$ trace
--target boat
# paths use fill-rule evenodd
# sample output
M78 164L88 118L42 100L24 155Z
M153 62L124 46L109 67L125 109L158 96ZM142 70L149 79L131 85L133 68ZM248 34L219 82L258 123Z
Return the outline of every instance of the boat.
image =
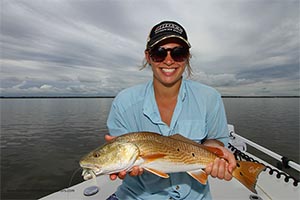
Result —
M259 175L256 186L257 194L251 192L239 182L235 179L228 181L220 180L216 178L209 177L209 182L213 199L218 200L231 200L236 199L241 200L245 199L256 200L273 200L277 199L294 200L300 199L300 188L299 179L290 175L279 168L291 168L297 172L299 178L300 165L293 161L253 142L235 133L233 125L228 125L230 140L228 147L234 154L237 160L244 160L262 163L266 166L266 169ZM110 180L108 175L103 175L90 180L84 181L83 182L61 190L41 198L41 200L105 200L116 191L116 188L123 182L119 179L112 181ZM250 146L261 152L259 155L264 153L280 162L278 166L274 166L270 164L265 160L258 156L251 153L247 150Z

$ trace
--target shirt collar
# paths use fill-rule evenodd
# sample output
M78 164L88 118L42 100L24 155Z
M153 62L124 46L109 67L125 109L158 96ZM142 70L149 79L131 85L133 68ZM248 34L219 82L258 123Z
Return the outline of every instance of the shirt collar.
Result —
M181 88L180 86L179 96L183 103L184 99L185 101L186 95L186 80L184 79L182 79Z
M145 98L143 106L143 112L152 122L157 123L163 123L160 118L160 116L156 101L155 100L154 90L153 85L153 80L152 80L148 82L145 93ZM179 98L182 102L185 100L186 96L186 80L184 79L182 79L182 81L179 92Z
M143 113L154 123L159 123L161 122L160 117L159 111L155 100L153 84L153 80L152 80L148 82L145 92L145 97L143 107Z

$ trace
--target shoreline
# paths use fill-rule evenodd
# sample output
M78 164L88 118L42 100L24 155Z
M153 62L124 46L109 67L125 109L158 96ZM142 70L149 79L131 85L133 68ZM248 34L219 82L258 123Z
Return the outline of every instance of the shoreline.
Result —
M113 95L108 95L106 96L0 96L0 99L44 99L61 98L98 98L115 98L115 96ZM300 98L300 96L242 96L236 95L238 96L229 95L225 95L221 97L224 98Z

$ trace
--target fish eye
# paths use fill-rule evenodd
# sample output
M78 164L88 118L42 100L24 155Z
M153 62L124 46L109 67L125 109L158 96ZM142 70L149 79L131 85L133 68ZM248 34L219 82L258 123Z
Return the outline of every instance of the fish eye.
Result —
M93 155L93 157L97 158L100 157L100 153L96 152L94 152Z

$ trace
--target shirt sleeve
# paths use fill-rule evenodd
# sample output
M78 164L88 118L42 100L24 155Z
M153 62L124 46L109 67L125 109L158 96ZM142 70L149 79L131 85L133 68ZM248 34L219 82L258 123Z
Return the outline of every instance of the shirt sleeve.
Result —
M216 100L216 104L211 106L210 110L208 110L207 119L207 125L206 129L207 131L207 138L205 139L216 139L220 141L226 146L228 145L229 139L229 135L228 128L225 111L222 99L220 95L218 95Z
M126 117L121 113L125 113L120 111L120 108L117 102L118 101L113 101L110 112L108 116L107 124L109 132L110 135L114 136L118 136L129 132L129 131L127 128Z

